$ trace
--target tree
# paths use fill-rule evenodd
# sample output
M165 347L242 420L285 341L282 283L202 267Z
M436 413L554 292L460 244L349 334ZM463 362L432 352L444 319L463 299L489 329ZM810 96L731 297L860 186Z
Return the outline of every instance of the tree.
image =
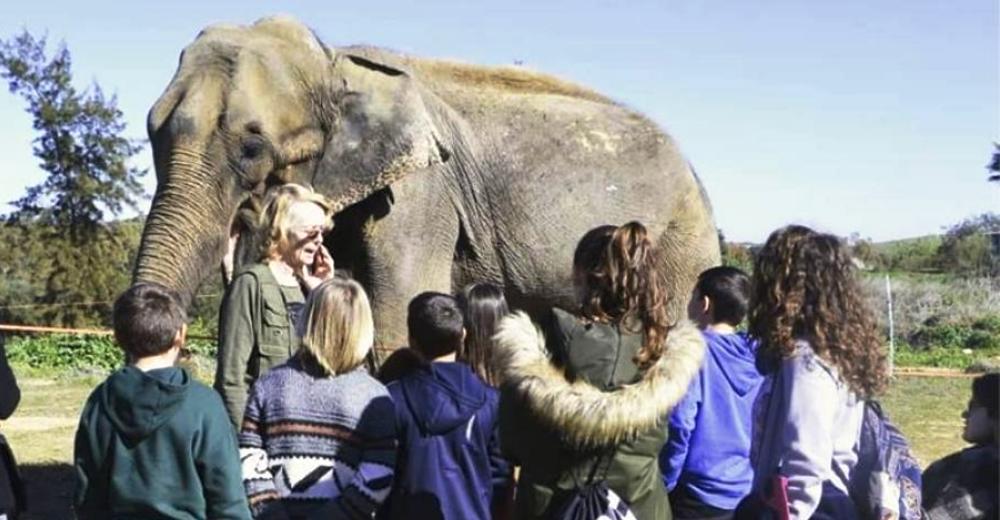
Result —
M989 173L988 181L1000 182L1000 143L994 143L994 151L990 162L987 166Z
M61 44L50 60L46 55L46 40L24 31L10 40L0 40L0 77L8 82L10 92L23 98L37 134L32 149L47 177L42 183L28 188L25 195L12 203L14 211L4 217L4 232L0 234L5 280L0 285L0 318L47 324L92 325L107 321L111 300L128 285L141 223L110 222L127 208L135 209L145 193L139 179L146 173L129 165L129 159L142 149L140 143L121 136L126 126L114 96L107 98L97 84L81 92L72 85L70 52Z
M1000 230L1000 214L990 213L985 213L980 215L967 219L951 227L947 230L937 251L937 259L941 268L949 272L966 275L992 275L1000 272L1000 262L991 255L988 233Z
M107 98L97 84L80 93L72 85L70 52L61 44L51 59L46 58L46 38L37 39L24 31L10 40L0 41L0 76L7 81L11 93L21 96L27 103L27 112L33 117L33 128L40 133L34 140L34 155L40 159L40 167L49 174L43 183L28 188L26 195L11 204L17 209L7 219L15 222L32 221L52 228L53 232L69 237L74 246L88 242L99 233L107 216L118 216L126 206L135 209L144 192L140 180L146 172L128 165L128 160L142 149L139 143L120 136L126 126L115 97Z
M721 255L722 265L739 268L748 273L753 272L753 254L747 246L737 243L733 243L726 241L722 228L717 228L717 233Z

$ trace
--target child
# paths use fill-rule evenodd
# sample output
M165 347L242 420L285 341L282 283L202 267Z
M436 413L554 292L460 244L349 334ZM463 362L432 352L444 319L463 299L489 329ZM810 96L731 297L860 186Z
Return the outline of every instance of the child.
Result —
M374 343L374 328L369 301L362 287L355 281L338 277L322 283L310 292L302 319L298 323L302 346L288 362L273 369L259 379L251 389L239 439L245 487L255 518L370 518L389 493L392 483L396 452L394 409L386 388L367 373L362 365Z
M699 276L688 306L688 317L699 326L705 339L708 353L698 375L692 382L685 397L673 411L669 421L668 441L660 455L660 463L675 519L695 518L714 519L730 518L740 500L749 493L754 478L750 460L750 449L752 438L752 408L763 378L755 364L756 344L748 335L735 329L747 314L751 281L744 272L736 268L723 266L707 270Z
M962 439L974 445L933 463L923 472L923 504L926 509L926 518L933 520L965 520L983 518L996 518L1000 510L998 506L998 475L1000 471L1000 457L997 450L1000 445L1000 419L1000 373L991 373L976 378L972 384L972 397L962 417L966 420Z
M14 455L5 437L0 433L0 520L14 520L26 507L23 485ZM0 420L6 420L12 415L20 401L21 395L15 376L8 363L5 348L5 336L0 333Z
M686 320L673 325L667 314L668 298L660 271L663 265L649 232L640 222L630 222L620 226L600 226L589 231L580 239L573 256L572 272L577 304L568 311L553 309L543 339L527 316L519 313L503 319L497 338L496 368L501 375L501 438L505 454L521 467L515 502L515 517L522 519L546 519L565 512L588 483L603 481L639 520L670 518L670 504L656 460L667 438L666 418L698 371L705 352L704 341L696 328ZM619 507L622 502L609 500L609 508Z
M250 514L240 482L240 467L234 435L220 397L211 389L194 380L183 368L174 367L186 336L186 315L176 292L156 284L141 283L131 287L114 302L113 321L116 340L126 354L128 365L109 376L90 396L83 410L76 436L74 455L76 475L75 511L79 519L135 518L190 519L250 519Z
M852 520L859 515L847 491L858 457L855 447L859 440L864 410L864 401L882 391L886 384L886 360L873 317L857 278L851 255L837 237L794 225L773 232L755 260L749 332L761 342L758 358L771 371L755 410L755 425L761 427L752 448L755 490L766 491L766 484L787 479L788 508L792 518Z
M497 408L498 393L473 372L467 364L454 362L464 339L463 316L454 298L447 294L424 292L409 303L407 319L410 346L431 362L388 386L396 406L400 454L395 487L379 517L393 519L424 518L486 520L491 519L491 503L495 497L503 497L510 473L509 465L499 456Z
M458 296L458 303L463 312L466 332L463 348L459 354L458 359L469 364L482 379L495 388L498 383L497 376L492 365L492 357L495 347L493 337L502 318L509 314L509 308L501 288L490 283L477 283L465 287Z

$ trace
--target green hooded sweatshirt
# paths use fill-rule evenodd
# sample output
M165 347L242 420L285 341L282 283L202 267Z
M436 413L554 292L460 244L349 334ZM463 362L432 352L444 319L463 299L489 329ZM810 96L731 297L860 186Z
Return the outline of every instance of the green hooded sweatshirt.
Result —
M82 413L76 437L74 454L76 478L75 510L79 519L250 519L250 514L242 485L237 443L220 398L213 390L193 380L187 372L179 368L165 368L144 372L131 365L115 372L91 394Z

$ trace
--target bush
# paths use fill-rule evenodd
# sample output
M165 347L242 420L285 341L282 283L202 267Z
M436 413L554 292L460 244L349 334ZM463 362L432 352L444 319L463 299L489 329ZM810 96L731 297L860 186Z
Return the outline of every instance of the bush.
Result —
M1000 335L1000 315L993 315L975 320L971 325L974 330L987 332L996 335Z
M990 213L986 213L967 219L953 226L948 229L936 254L939 266L946 271L967 276L986 276L1000 273L1000 259L994 258L991 252L990 241L986 233L1000 231L1000 214Z
M968 339L972 331L971 327L955 324L932 324L920 328L909 339L913 346L928 348L935 347L960 349L965 347Z
M45 335L47 336L20 336L10 338L6 346L8 358L11 363L38 369L55 372L70 371L112 371L122 366L124 362L124 354L113 338L108 336ZM216 349L215 341L193 340L186 345L186 350L198 358L214 362Z
M123 353L110 336L46 335L48 336L23 336L11 338L6 346L9 362L40 369L49 369L57 371L68 370L99 370L110 371L122 366L124 359Z
M945 275L896 273L892 277L894 325L896 339L914 339L917 333L928 327L943 324L961 324L976 330L983 330L1000 335L1000 278L962 278ZM862 276L869 303L884 334L888 337L887 303L884 274ZM962 346L963 338L957 342L957 346Z
M965 339L964 344L965 347L971 349L993 349L1000 348L1000 334L996 334L986 331L972 329Z

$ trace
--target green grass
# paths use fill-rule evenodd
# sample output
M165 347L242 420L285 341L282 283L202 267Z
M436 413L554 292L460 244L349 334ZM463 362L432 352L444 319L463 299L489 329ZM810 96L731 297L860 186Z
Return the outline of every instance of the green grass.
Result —
M908 439L916 457L924 467L945 455L958 450L966 445L961 438L963 423L961 416L966 407L971 391L971 379L966 377L898 377L893 382L889 390L881 401L892 422L898 426Z

